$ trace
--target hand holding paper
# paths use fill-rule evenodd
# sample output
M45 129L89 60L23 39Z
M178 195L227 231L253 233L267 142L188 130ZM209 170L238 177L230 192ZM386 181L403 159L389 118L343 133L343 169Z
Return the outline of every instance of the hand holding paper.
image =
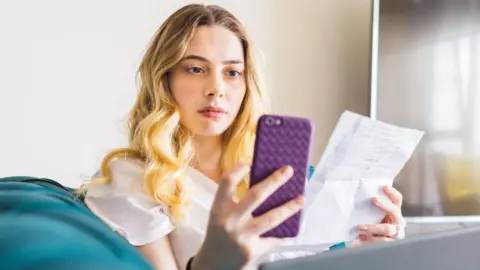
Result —
M381 122L347 111L343 113L331 137L323 155L307 187L306 203L304 219L305 230L300 240L301 245L332 244L344 241L351 241L357 238L358 234L356 226L366 224L375 224L380 222L384 217L386 213L372 204L371 199L378 196L386 200L390 200L382 190L383 186L391 186L394 179L408 160L423 135L421 131L399 127Z
M372 243L391 240L392 238L397 239L403 239L405 236L405 230L406 222L401 212L401 208L403 197L399 191L392 187L387 186L383 190L390 200L380 200L375 197L372 201L378 208L384 210L386 214L385 218L381 222L380 224L364 224L357 227L360 233L359 237L359 241L355 241L356 244Z

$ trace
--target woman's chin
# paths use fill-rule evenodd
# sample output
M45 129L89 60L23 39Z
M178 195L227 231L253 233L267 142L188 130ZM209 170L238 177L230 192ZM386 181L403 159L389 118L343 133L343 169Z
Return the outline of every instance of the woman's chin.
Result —
M201 127L196 128L194 132L197 136L204 136L208 137L219 136L223 134L226 130L228 127L228 126L220 124L221 123L209 123L208 125L204 125Z
M217 136L221 135L229 128L233 121L233 120L225 118L223 119L210 119L202 117L203 118L191 118L190 121L182 123L187 129L197 136Z
M221 129L223 130L217 129L219 130L211 129L207 129L209 130L204 130L194 133L198 136L211 137L219 136L223 134L225 130Z

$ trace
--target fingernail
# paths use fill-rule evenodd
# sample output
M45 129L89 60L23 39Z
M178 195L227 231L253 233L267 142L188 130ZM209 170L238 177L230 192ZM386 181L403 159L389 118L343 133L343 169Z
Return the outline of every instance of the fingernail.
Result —
M356 229L363 231L367 230L367 226L361 225L360 225L356 227L358 228Z
M366 235L360 235L359 234L358 239L362 241L368 240L367 239Z
M287 166L283 168L282 173L282 174L287 175L291 175L293 172L293 170L291 166Z
M381 204L382 203L380 198L374 198L372 199L373 203L377 204Z
M302 196L298 196L300 197L295 198L295 202L299 204L303 204L304 202L304 197Z

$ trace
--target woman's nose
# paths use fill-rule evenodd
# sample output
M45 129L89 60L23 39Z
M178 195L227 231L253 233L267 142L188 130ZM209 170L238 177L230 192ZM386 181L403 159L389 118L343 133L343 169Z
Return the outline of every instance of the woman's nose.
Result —
M209 79L209 82L205 90L205 96L216 97L223 97L224 95L224 87L225 89L224 80L222 74L212 74Z

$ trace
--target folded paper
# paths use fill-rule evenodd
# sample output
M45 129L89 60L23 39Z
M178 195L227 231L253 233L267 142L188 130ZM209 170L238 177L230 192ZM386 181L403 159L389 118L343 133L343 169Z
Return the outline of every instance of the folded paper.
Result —
M358 236L357 225L379 223L386 216L384 212L372 204L371 199L377 197L388 199L383 190L384 185L391 186L395 178L409 159L425 132L413 129L404 128L378 121L369 118L346 110L341 116L318 165L307 186L306 203L303 218L303 232L298 238L296 243L302 245L332 244L355 240Z

